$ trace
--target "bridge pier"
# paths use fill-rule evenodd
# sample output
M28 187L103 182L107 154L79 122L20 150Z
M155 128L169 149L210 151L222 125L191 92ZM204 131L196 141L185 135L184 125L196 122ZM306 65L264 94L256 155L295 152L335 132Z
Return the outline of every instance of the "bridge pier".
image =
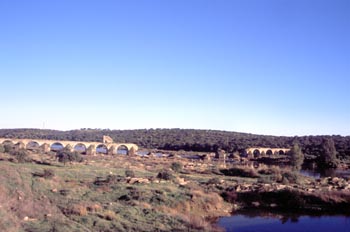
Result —
M72 145L68 144L67 144L64 149L70 152L73 152L73 148Z
M113 155L114 155L116 147L115 146L111 146L108 150L107 154L112 156Z
M45 152L50 152L51 148L49 144L45 143L41 145L40 148Z
M248 159L249 157L254 158L263 157L267 157L273 155L282 155L287 154L287 152L291 149L287 148L274 148L258 147L252 148L247 148L245 152L248 154ZM252 155L254 157L251 157Z
M94 155L96 154L96 150L94 145L90 145L86 150L86 155L91 155L89 156Z
M26 147L24 143L23 142L19 142L14 145L14 146L16 150L25 149Z

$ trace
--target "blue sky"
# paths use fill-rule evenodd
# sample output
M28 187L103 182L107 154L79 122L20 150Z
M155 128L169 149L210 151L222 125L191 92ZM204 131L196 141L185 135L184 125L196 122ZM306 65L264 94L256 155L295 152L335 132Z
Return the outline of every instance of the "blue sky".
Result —
M0 0L0 71L2 112L0 116L0 128L46 128L63 130L85 128L131 129L140 128L182 128L215 129L263 134L282 135L335 134L350 135L350 0L158 0L99 0L52 0L10 1Z

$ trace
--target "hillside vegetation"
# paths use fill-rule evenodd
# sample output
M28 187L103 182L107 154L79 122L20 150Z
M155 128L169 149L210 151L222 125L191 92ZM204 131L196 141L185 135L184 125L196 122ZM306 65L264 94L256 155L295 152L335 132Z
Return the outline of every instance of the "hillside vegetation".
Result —
M102 135L108 135L118 142L128 142L135 143L142 147L152 149L175 150L214 152L220 148L228 152L232 152L237 151L241 153L248 147L264 147L291 148L294 143L298 143L305 155L318 156L323 152L323 142L330 139L334 142L338 158L343 159L350 159L350 136L341 136L337 135L329 136L309 136L295 137L279 136L257 135L244 133L210 130L180 129L151 129L129 130L112 130L90 129L85 129L66 131L31 129L2 129L0 132L0 137L19 138L48 139L83 141L101 141Z

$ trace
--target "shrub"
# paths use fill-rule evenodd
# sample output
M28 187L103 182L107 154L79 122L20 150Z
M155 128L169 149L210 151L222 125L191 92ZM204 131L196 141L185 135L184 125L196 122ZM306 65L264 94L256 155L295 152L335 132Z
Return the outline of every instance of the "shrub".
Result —
M66 164L66 162L81 162L85 159L77 152L71 152L66 150L62 150L57 153L58 161L63 163Z
M26 150L22 149L16 151L14 150L11 151L11 155L15 156L15 158L16 158L18 162L23 163L29 161L28 152Z
M102 177L96 177L96 178L94 182L95 185L101 186L105 185L106 186L110 186L114 184L115 184L121 180L115 175L108 175L105 179Z
M43 176L44 178L48 179L53 177L54 175L54 171L51 169L44 169Z
M266 169L261 169L257 172L260 174L267 175L274 175L279 174L281 173L281 169L278 167L270 167Z
M128 177L135 177L135 174L133 170L126 170L125 172L125 176Z
M173 162L171 165L171 169L176 172L178 172L182 171L183 167L182 163L178 162Z
M282 176L280 168L276 167L272 167L267 169L262 169L257 172L262 175L264 175L260 177L258 181L261 183L267 183L276 181L278 182L282 181Z
M9 144L5 144L4 147L6 153L9 153L13 151L13 146Z
M68 189L63 189L58 192L63 196L67 196L70 192L70 190Z
M165 180L170 180L174 179L174 176L169 171L165 170L164 170L160 172L159 172L157 176L157 178Z
M66 207L62 208L62 211L64 215L68 216L75 215L82 216L86 216L88 213L86 206L79 204L68 204Z
M101 214L102 218L104 218L106 220L110 221L117 220L118 218L115 212L110 210L105 211L102 215Z
M212 178L207 181L207 184L216 184L214 185L219 184L221 183L219 182L221 182L219 178L215 177L216 178Z
M227 169L223 169L219 170L222 171L220 172L227 176L233 176L248 177L255 178L259 177L259 176L255 170L250 168L239 168L235 167L233 168Z
M286 172L282 174L282 183L285 184L290 184L288 183L295 184L299 184L301 182L300 177L300 175L298 173L294 172Z
M53 177L54 175L54 171L50 169L44 169L43 173L37 173L39 172L33 173L33 176L38 177L42 177L46 179L49 179Z
M197 215L190 215L188 221L188 231L192 231L191 229L195 230L204 231L212 231L211 225L210 225L208 221L201 217Z
M237 200L237 193L233 190L229 190L231 189L227 190L222 193L221 194L222 197L226 202L233 203Z

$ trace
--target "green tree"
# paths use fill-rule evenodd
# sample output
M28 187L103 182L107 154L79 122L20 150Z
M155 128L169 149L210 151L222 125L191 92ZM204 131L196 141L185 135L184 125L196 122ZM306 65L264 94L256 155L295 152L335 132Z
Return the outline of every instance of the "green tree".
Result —
M335 168L337 167L339 162L338 161L337 156L336 158L337 153L333 139L329 138L325 138L322 143L322 152L319 158L319 166L321 166L331 168Z
M291 164L293 171L298 171L300 170L302 165L304 161L304 155L301 150L298 143L295 143L292 148L289 152L289 153L291 160Z

